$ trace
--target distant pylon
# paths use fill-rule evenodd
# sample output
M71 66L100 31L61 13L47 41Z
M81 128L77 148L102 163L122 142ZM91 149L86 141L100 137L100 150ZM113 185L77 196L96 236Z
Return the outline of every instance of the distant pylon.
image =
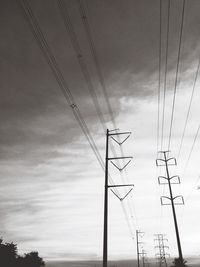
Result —
M149 264L147 261L146 254L148 254L144 251L146 250L142 250L141 254L140 252L142 261L142 267L148 266Z
M166 256L169 256L169 254L165 252L165 249L168 248L170 248L163 243L166 241L168 241L164 236L163 234L155 234L156 238L154 240L156 241L158 245L154 247L156 248L154 249L158 249L159 252L154 255L157 257L158 257L159 263L159 267L167 267Z
M137 252L137 266L140 267L140 255L144 253L140 252L141 246L141 245L145 243L143 242L141 242L139 238L140 237L145 233L140 231L141 230L136 230L136 238L137 246L136 244Z

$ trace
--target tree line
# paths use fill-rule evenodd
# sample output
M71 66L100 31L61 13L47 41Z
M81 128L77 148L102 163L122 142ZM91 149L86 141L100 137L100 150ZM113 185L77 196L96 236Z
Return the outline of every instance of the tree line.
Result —
M11 242L12 243L4 243L2 238L1 240L0 238L0 266L5 267L44 267L45 265L45 263L41 257L40 258L38 252L34 251L23 255L24 256L18 255L17 246L17 245Z

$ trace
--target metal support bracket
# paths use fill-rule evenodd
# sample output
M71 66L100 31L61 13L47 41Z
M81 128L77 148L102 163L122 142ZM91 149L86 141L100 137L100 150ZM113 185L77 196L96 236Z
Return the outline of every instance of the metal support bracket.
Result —
M112 160L111 162L113 166L117 168L120 172L124 170L128 165L131 161L130 159L122 168L119 168Z
M112 136L111 137L117 144L121 146L130 136L130 134L121 142L120 142L117 140Z
M162 179L168 180L169 179L168 178L163 176L159 176L158 178L158 182L160 185L167 184L169 183L167 182L162 182ZM171 182L171 184L180 184L180 177L177 175L170 177L169 180L171 180L177 178L177 182L175 181L176 182Z
M133 189L132 187L125 195L125 196L121 198L122 197L120 197L111 189L110 189L115 196L121 201L123 201L129 194Z
M171 205L171 203L172 199L169 197L165 196L161 196L160 198L161 202L161 205ZM181 199L182 202L178 203L179 202L174 202L174 205L184 205L184 200L183 196L179 195L180 196L173 197L173 201L174 200L178 198L182 198ZM166 199L170 200L170 203L166 203L162 200L164 199Z

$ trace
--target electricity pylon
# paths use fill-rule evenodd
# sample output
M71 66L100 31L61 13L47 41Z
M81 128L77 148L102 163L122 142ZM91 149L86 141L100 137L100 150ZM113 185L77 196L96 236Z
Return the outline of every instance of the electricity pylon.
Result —
M140 252L140 246L145 243L143 241L142 243L139 239L139 236L140 238L143 233L144 235L144 232L139 231L141 230L136 230L136 238L137 246L136 244L137 252L137 266L140 267L140 254L141 256L142 252Z
M158 242L158 245L154 247L156 248L154 249L158 249L160 251L154 255L157 257L158 257L159 261L159 267L167 267L166 257L164 256L169 256L169 254L165 252L165 249L168 248L170 248L163 243L166 241L168 241L164 236L163 234L156 234L154 235L158 238L153 239Z
M176 160L175 158L168 158L167 155L170 151L160 151L160 153L162 153L164 157L164 158L156 160L156 165L159 166L165 166L166 170L166 177L164 176L159 176L158 179L159 184L168 184L169 190L169 197L165 196L161 196L161 204L164 205L170 205L172 206L172 210L176 235L177 243L179 258L182 265L184 262L182 254L181 244L180 239L178 225L176 216L175 205L180 205L184 204L184 201L183 196L177 196L173 197L173 194L171 184L180 184L180 177L176 175L170 177L169 170L168 166L173 165L177 165ZM164 199L166 199L170 200L170 203L166 203L162 200ZM179 199L177 198L181 199L181 202L175 202L176 199ZM174 182L170 181L173 180L174 180ZM164 163L164 164L162 163L163 161ZM163 180L164 182L161 181Z
M133 184L129 184L121 185L123 184L117 185L110 185L108 184L109 170L108 171L109 164L109 160L119 171L123 171L123 170L130 162L132 158L132 157L129 156L125 157L124 156L120 157L109 157L109 137L111 137L117 144L121 146L129 137L131 134L131 132L117 132L118 129L112 130L108 130L107 128L106 137L106 147L105 168L105 181L104 202L104 224L103 245L103 267L107 267L107 254L108 230L108 189L111 188L121 187L128 186L134 186ZM114 160L118 160L120 159L128 159L129 161L121 168L118 167L114 162ZM120 135L127 135L121 143L120 141L118 140L114 138ZM132 189L125 195L125 197L121 198L112 190L112 191L121 201L128 195Z
M148 263L146 260L146 254L147 254L143 249L141 253L140 252L142 261L142 267L144 267L149 264Z

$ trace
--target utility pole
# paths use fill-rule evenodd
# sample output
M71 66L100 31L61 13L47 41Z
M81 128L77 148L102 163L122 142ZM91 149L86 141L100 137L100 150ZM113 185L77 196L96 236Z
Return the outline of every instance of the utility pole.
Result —
M140 242L139 237L143 234L145 233L140 231L141 230L136 230L136 238L137 246L136 244L137 250L137 266L140 267L140 255L143 253L140 253L140 245L144 243L142 242Z
M131 134L131 132L118 132L117 133L118 129L112 130L108 130L107 128L106 137L106 147L105 168L105 178L104 199L104 224L103 245L103 267L107 267L107 263L108 257L107 253L108 249L107 247L108 239L108 189L111 188L121 187L128 186L134 186L133 184L117 185L110 185L108 184L109 170L109 161L120 171L122 171L130 162L132 158L133 157L109 157L109 138L111 137L117 144L121 146L129 137ZM120 159L129 159L128 163L122 168L120 168L112 161L116 160ZM121 135L126 135L125 139L121 142L115 139L115 135L117 137ZM130 192L132 189L126 194L124 198L121 198L111 189L114 194L122 201Z
M155 246L155 249L159 248L159 252L154 255L157 256L159 260L159 267L167 267L166 257L164 256L168 255L169 257L169 254L167 253L165 253L165 248L169 248L169 247L164 245L164 242L169 240L163 237L165 236L162 234L155 234L156 238L157 239L153 239L159 243L157 244L159 245Z
M183 257L182 252L180 239L178 225L176 216L175 205L180 205L184 204L184 201L183 196L177 196L173 197L172 188L171 184L180 184L180 177L176 175L177 176L171 176L170 178L169 170L168 166L173 165L177 165L176 160L175 158L168 158L167 155L170 151L161 151L159 152L163 154L163 158L161 159L157 159L156 161L156 165L159 166L165 166L166 172L166 177L164 176L159 176L158 179L159 184L168 184L169 190L169 197L165 196L162 196L161 199L161 204L164 205L170 205L172 206L172 210L174 222L178 250L179 258L180 263L183 265ZM166 203L164 203L163 199L167 199L170 200L170 204ZM179 199L177 198L181 199L181 202L175 202L175 199ZM172 181L173 179L173 183Z

